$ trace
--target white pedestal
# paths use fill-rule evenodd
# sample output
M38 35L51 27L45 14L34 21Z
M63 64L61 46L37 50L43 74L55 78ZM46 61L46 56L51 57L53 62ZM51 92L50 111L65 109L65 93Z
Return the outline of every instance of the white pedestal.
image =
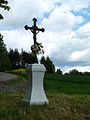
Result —
M26 69L28 76L28 85L25 96L23 100L24 102L30 105L35 104L43 104L47 103L48 105L48 100L47 99L44 91L43 84L44 72L45 74L46 69L43 64L29 64L27 68Z

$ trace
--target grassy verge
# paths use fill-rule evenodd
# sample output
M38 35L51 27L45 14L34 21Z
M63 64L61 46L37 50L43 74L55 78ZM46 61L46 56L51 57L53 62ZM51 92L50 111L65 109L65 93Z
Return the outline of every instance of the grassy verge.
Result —
M86 95L71 95L73 96L63 94L59 95L52 95L48 94L47 96L49 100L50 103L47 105L42 105L34 106L36 105L29 107L31 106L25 106L22 102L22 100L24 96L24 94L20 93L17 94L15 93L4 94L0 95L0 120L89 120L90 118L90 96Z
M44 80L44 85L46 94L49 101L49 104L47 105L41 105L35 106L37 105L31 106L27 106L23 104L22 100L24 97L25 92L26 88L27 80L26 74L25 72L21 72L21 70L18 70L14 71L10 71L19 75L21 76L16 80L11 82L10 84L21 83L23 82L26 85L22 88L20 88L20 90L16 92L10 93L4 93L0 94L0 120L90 120L90 76L63 76L50 74L46 74ZM23 69L22 71L24 71Z

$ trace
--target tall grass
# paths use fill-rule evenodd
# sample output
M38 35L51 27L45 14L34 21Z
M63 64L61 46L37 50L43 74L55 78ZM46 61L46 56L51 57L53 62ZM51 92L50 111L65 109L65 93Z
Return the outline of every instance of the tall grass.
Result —
M73 96L67 95L63 95L65 94L59 95L51 95L47 96L49 101L49 104L47 105L41 105L35 106L37 105L31 106L25 106L22 102L22 98L23 100L24 95L20 93L21 94L11 93L7 94L9 93L0 95L0 120L90 120L90 96L77 96L71 95Z

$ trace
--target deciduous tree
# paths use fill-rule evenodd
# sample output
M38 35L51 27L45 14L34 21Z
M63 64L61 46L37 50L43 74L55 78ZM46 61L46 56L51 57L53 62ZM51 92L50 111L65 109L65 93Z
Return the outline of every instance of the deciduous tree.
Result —
M6 0L0 0L0 8L3 8L5 10L9 10L10 8L8 5L8 1ZM3 19L4 18L2 14L0 12L0 19Z
M23 51L23 48L20 56L21 56L21 67L25 68L27 64L33 64L35 59L34 60L34 56L32 54L25 51ZM37 58L36 59L37 61Z

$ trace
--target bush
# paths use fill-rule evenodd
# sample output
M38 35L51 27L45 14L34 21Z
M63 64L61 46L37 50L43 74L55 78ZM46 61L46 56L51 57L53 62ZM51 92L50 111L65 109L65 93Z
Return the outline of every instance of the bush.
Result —
M9 71L7 72L12 73L19 75L23 77L26 77L27 79L27 74L25 70L26 69L20 69L22 68L18 69Z

